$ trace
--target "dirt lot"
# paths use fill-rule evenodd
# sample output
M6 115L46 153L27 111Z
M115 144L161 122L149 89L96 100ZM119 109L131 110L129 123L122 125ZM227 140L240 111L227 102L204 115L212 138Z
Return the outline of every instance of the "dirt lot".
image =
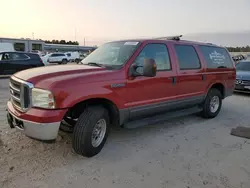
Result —
M99 155L90 159L79 156L71 152L71 145L70 136L60 133L59 141L54 144L46 144L30 139L11 129L7 125L5 115L5 105L8 98L8 82L4 79L0 81L0 103L1 107L0 116L0 188L28 188L67 187L96 188L100 187L105 188L129 187L158 188L198 188L202 187L217 188L250 188L250 140L236 137L230 135L230 129L239 125L244 126L249 126L250 120L250 100L248 95L235 95L225 100L220 114L217 118L210 120L205 120L195 115L172 120L162 124L130 130L113 130L105 147Z

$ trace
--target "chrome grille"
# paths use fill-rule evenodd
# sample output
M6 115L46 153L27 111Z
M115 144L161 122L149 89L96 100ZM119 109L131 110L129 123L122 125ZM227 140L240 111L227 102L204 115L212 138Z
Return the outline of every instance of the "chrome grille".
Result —
M10 91L10 96L12 104L19 110L22 111L27 111L31 104L31 89L33 88L33 84L24 81L12 76L10 79L9 85Z
M235 82L237 84L246 85L250 85L250 81L248 80L242 80L236 79Z

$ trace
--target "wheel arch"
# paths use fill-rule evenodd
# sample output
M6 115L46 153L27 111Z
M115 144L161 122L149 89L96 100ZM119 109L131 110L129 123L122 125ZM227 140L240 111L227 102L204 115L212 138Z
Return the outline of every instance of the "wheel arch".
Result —
M99 105L107 109L109 116L111 124L114 125L119 124L120 120L120 117L119 110L116 104L112 101L108 99L104 98L91 98L78 102L71 107L67 112L65 116L70 116L75 118L79 117L82 112L89 106L93 106L93 105L97 106Z
M218 82L216 83L211 84L211 86L210 86L208 91L214 88L215 89L216 89L220 91L222 95L222 99L226 98L225 97L225 87L223 83Z

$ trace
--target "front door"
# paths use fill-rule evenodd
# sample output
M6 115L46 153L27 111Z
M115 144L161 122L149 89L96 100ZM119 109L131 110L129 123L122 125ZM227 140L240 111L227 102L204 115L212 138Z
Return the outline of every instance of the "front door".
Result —
M2 53L1 62L0 60L1 65L0 66L1 70L1 74L4 75L11 75L15 73L16 72L16 68L18 68L14 65L13 64L13 59L12 52L5 52L7 53Z
M171 59L169 53L168 46L164 43L147 43L143 48L133 63L137 64L142 65L146 57L154 59L157 65L157 73L155 77L146 77L142 76L130 78L128 78L127 83L127 89L128 93L126 105L130 112L130 120L132 120L160 113L168 109L171 101L175 99L176 89L175 79L173 79L176 75L175 68L171 63Z

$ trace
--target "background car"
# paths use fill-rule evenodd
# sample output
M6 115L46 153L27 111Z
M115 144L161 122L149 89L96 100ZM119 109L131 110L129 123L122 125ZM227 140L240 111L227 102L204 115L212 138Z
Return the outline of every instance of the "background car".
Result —
M0 55L0 74L3 75L11 75L19 71L31 68L44 66L44 64L41 59L39 55L34 53L16 52L1 52Z
M79 62L80 60L80 56L79 52L68 52L64 53L67 55L69 61L72 62Z
M54 63L63 64L67 64L69 61L69 59L67 55L63 53L53 53L49 56L48 61L50 63Z
M236 76L235 87L235 91L246 92L250 92L250 61L248 60L242 60L244 61L239 61L236 65Z

